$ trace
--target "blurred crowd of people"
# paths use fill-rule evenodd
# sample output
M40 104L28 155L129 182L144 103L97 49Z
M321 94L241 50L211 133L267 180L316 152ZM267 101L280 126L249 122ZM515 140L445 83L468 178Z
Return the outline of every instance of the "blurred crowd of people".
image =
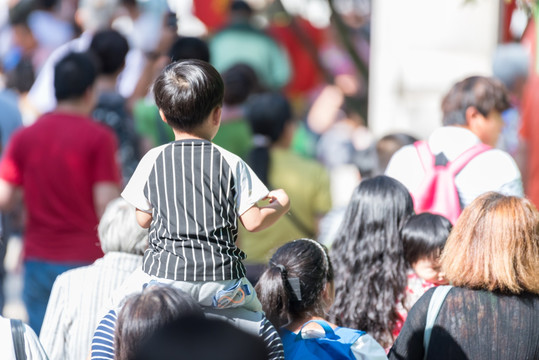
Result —
M413 134L393 133L377 139L369 130L366 114L368 84L332 28L318 29L278 7L263 27L248 1L228 1L227 23L201 37L179 36L174 1L104 0L18 0L6 4L0 26L0 262L4 259L10 235L22 235L23 300L28 314L22 345L29 359L271 359L330 358L337 353L317 353L340 341L348 359L396 359L539 358L539 276L539 217L534 179L536 166L533 113L535 77L525 44L500 45L493 59L493 77L471 76L454 84L442 101L442 125L423 141L431 153L433 169L457 162L467 151L482 146L453 176L462 216L458 217L418 208L417 202L430 173ZM156 222L175 223L167 201L165 217L129 192L140 188L146 198L166 199L183 182L185 217L196 224L197 240L212 217L204 212L203 227L197 220L197 197L214 210L214 187L196 177L205 171L204 156L191 175L183 171L184 149L182 145L182 181L141 169L145 159L162 161L161 173L171 170L156 150L183 139L181 134L211 134L211 140L222 161L216 171L225 173L224 163L237 162L231 192L224 195L239 213L213 210L232 230L230 248L220 233L219 249L232 258L222 264L212 258L214 282L231 278L216 278L216 267L230 268L232 280L247 278L237 285L244 297L241 303L258 296L260 308L206 303L208 288L178 289L169 261L155 256L156 248L187 260L164 240L182 236ZM183 92L165 99L160 96L192 85L193 101L210 98L220 88L203 88L201 78L191 83L166 75L178 62L219 72L224 92L221 102L202 104L204 119L218 119L216 128L179 127L170 117L194 108L169 106L189 101ZM250 225L245 213L245 186L263 211L289 198L267 226ZM368 66L368 19L350 17L357 28L348 34L364 66ZM18 341L8 319L1 317L5 299L0 291L0 344L14 344L10 359L19 359ZM449 291L429 329L430 304L439 297L438 288ZM216 291L233 304L238 293L227 285ZM198 257L193 248L195 283ZM318 345L319 339L334 339L329 345ZM6 274L0 265L0 290ZM186 199L185 182L194 188Z

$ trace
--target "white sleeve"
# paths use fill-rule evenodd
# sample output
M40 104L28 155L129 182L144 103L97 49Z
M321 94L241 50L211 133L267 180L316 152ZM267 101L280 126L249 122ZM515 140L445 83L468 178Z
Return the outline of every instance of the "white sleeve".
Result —
M240 216L260 200L264 198L268 195L269 191L267 188L248 165L244 161L240 160L236 166L235 178L239 186L237 188L237 199L236 204L238 212Z
M27 356L27 359L32 360L48 360L47 355L38 339L37 335L35 333L29 326L25 324L24 328L25 348Z
M387 356L384 348L369 335L365 334L357 339L355 343L352 345L351 349L354 355L356 360L387 360Z
M162 150L167 144L154 148L146 153L137 166L137 167L131 178L121 194L122 198L138 209L151 214L152 206L144 194L144 189L148 180L157 158L160 154Z

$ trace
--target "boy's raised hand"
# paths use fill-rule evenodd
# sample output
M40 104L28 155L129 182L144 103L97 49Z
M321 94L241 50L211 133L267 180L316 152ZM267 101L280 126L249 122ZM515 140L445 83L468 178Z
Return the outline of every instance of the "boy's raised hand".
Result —
M269 201L270 205L274 206L279 205L284 211L282 212L285 212L289 210L290 206L290 201L288 196L284 190L282 189L277 189L269 192L266 198Z
M240 216L240 220L246 229L251 232L261 231L274 223L284 214L290 209L290 201L288 196L285 191L281 189L277 189L269 192L265 199L269 201L269 204L259 207L256 204L249 209Z

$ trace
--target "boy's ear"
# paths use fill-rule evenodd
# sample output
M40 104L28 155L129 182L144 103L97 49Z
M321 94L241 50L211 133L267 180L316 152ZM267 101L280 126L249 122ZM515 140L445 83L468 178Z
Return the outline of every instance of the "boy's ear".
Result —
M159 114L163 122L168 123L166 118L162 110L160 108L159 110Z
M222 107L220 106L218 106L213 110L212 115L212 123L215 125L219 125L221 120L222 111Z

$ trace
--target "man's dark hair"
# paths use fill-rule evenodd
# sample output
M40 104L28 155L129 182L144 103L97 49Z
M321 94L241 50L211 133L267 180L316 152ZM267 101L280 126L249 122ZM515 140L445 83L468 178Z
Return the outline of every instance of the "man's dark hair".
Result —
M188 132L201 125L215 107L222 105L224 93L224 86L222 78L215 68L208 63L200 60L191 59L170 64L163 70L154 83L153 88L156 103L158 107L164 114L169 125L175 129Z
M403 242L405 257L410 266L421 259L427 258L435 261L440 255L452 228L450 221L443 216L429 213L421 213L410 217L404 226L401 232L401 237Z
M129 46L125 37L115 30L104 30L95 34L92 39L90 46L90 50L95 54L100 66L100 72L107 75L113 74L123 67L125 63L125 58L129 50Z
M210 55L209 48L207 44L204 40L194 37L180 37L174 42L169 51L169 56L172 62L192 59L196 59L208 62L210 61Z
M470 107L476 108L479 113L486 117L492 110L502 112L510 107L507 91L504 85L497 79L480 76L471 76L455 84L447 94L442 101L443 123L444 126L453 125L467 125L466 114L466 110Z
M97 73L95 62L92 56L87 53L80 53L72 52L67 55L57 63L54 69L54 82L55 94L57 101L80 98L94 83Z

